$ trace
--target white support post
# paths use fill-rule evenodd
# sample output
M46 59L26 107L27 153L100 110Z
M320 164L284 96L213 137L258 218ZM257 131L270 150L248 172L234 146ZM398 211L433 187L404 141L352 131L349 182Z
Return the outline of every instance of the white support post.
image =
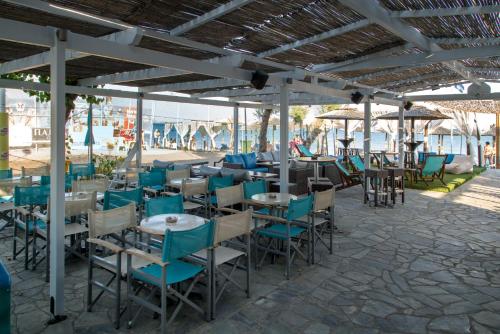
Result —
M405 130L404 123L404 107L400 105L399 109L398 128L398 144L399 158L398 160L399 164L399 168L404 168L404 149L405 133L404 135Z
M89 105L88 114L89 112L88 121L88 131L89 135L88 150L88 162L92 164L93 154L93 105L91 102Z
M238 154L239 150L239 109L238 105L235 105L233 111L233 154Z
M136 167L139 168L141 167L142 159L142 132L143 104L143 94L141 93L140 92L137 98L136 119L136 142L135 144L137 148L136 157Z
M54 316L56 321L64 319L64 295L65 253L64 240L65 218L65 113L66 106L65 101L65 31L59 30L55 33L54 45L51 49L50 79L51 103L51 169L50 192L50 215L51 219L50 238L50 310Z
M289 174L288 155L289 116L289 88L287 84L280 85L280 193L288 193Z
M363 147L364 151L364 164L366 169L370 168L370 161L371 139L371 103L369 102L365 102L364 105L364 143Z

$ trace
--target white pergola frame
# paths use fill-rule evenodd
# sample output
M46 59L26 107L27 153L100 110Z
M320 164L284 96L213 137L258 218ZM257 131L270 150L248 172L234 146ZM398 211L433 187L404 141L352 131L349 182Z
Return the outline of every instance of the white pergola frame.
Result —
M433 63L440 63L470 82L480 85L484 82L457 60L496 56L500 38L474 39L458 38L430 39L404 22L401 18L498 13L500 9L499 5L391 12L371 0L338 0L344 5L363 15L366 19L339 27L253 55L244 54L187 39L180 35L252 2L252 0L232 0L165 33L135 27L120 21L72 11L37 0L6 0L4 1L81 21L85 21L121 31L98 38L47 27L0 18L0 40L43 46L50 51L0 64L0 74L9 73L50 65L51 85L0 79L0 87L51 91L51 143L51 191L50 195L52 220L51 237L51 274L50 289L52 312L56 317L64 315L64 204L64 158L64 125L65 93L135 98L139 121L144 99L234 107L235 152L237 152L238 107L259 108L276 108L279 103L281 161L288 161L288 108L290 104L325 103L332 101L349 101L352 91L362 91L365 96L365 153L370 151L371 102L398 105L400 113L398 129L400 134L399 151L403 152L402 134L404 122L403 101L424 101L472 99L500 99L500 94L431 96L400 96L397 92L358 83L364 76L349 81L320 73L373 68L397 67L401 69ZM365 27L373 23L378 24L408 43L390 49L338 63L314 65L312 71L274 62L264 58ZM78 86L65 86L65 62L90 55L154 66L149 69L110 74L81 79ZM266 88L260 91L247 88L227 89L216 92L212 96L232 97L229 102L202 98L203 94L197 97L185 97L150 93L168 89L175 91L248 86L252 75L251 71L240 68L243 60L283 70L270 75ZM120 83L182 75L194 73L217 77L218 79L144 87L135 92L86 87L110 83ZM139 47L141 39L145 36L220 55L209 60L198 60ZM452 44L482 43L485 47L444 50L437 44ZM288 188L288 167L284 162L280 168L280 184L282 191ZM419 48L423 53L391 56L413 48ZM250 100L256 97L269 103L247 103L238 101L246 98ZM141 136L137 136L137 161L140 166ZM353 90L342 90L348 85L355 86ZM318 78L328 82L318 85ZM143 125L138 122L138 134ZM303 81L310 76L310 82Z

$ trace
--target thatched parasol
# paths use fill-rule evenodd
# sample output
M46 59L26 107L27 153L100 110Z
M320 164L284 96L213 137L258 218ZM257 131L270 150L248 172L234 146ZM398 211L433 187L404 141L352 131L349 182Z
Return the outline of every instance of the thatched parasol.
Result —
M345 108L341 108L315 117L319 119L340 120L344 120L344 127L345 125L344 132L344 140L339 140L343 145L346 150L349 145L354 138L348 138L348 124L349 120L364 120L364 114L356 109L347 107Z

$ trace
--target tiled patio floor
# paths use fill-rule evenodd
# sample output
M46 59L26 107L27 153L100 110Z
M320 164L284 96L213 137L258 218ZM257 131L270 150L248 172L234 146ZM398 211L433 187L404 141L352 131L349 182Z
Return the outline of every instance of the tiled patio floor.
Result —
M229 290L221 302L217 320L208 324L186 308L174 325L173 332L214 333L472 333L500 333L500 171L490 170L450 194L408 191L406 205L398 205L393 209L369 208L361 203L361 188L344 190L337 194L337 224L345 233L336 235L334 255L329 255L322 249L318 251L319 263L310 268L298 261L292 280L284 281L282 265L266 265L254 275L253 296L247 300L240 291ZM49 310L46 285L43 280L41 267L37 272L23 271L20 262L6 261L14 274L13 301L13 324L15 333L115 333L109 320L112 313L110 300L101 302L92 313L85 312L86 278L86 266L82 263L68 264L66 286L67 321L46 328ZM145 312L138 324L130 330L126 330L124 320L120 333L156 333L160 322ZM12 250L8 231L1 234L0 252L6 260Z

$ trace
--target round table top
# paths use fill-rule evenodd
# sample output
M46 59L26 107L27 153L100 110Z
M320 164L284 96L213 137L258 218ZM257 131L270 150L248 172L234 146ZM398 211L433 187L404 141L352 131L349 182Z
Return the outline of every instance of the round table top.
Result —
M201 217L193 215L187 214L163 214L149 217L142 219L140 225L153 231L159 233L157 234L162 234L168 229L172 231L181 231L190 230L200 226L205 223L205 219ZM166 221L167 217L177 217L177 222L173 224L167 224Z
M259 194L256 194L251 197L252 201L258 204L278 206L288 206L289 202L291 199L296 200L297 196L287 193L263 193Z
M298 160L300 161L314 163L328 162L332 162L336 161L336 158L332 157L325 157L321 156L314 159L310 157L300 157Z
M181 186L183 180L186 180L186 183L200 183L204 182L204 179L202 178L189 178L185 179L181 178L178 178L170 180L169 184L172 185Z
M66 194L65 192L65 200L67 201L76 200L80 200L85 199L92 193L84 192L79 192L75 193L71 192L67 192ZM104 199L104 193L100 192L97 192L96 195L96 200L99 201Z

